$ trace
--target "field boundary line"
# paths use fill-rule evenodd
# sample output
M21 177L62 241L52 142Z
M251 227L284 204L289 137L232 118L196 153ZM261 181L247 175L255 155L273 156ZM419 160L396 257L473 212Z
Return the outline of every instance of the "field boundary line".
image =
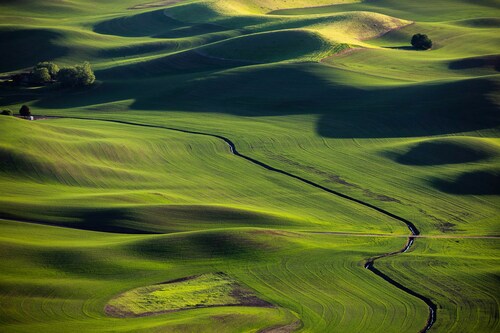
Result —
M426 324L419 332L426 332L432 327L436 320L437 316L437 306L427 297L418 293L394 280L379 270L374 265L375 261L384 258L404 253L408 251L414 243L416 238L421 234L418 228L410 221L405 218L374 205L348 195L326 187L310 180L281 169L276 168L266 163L241 153L236 149L236 145L228 138L222 135L192 130L182 129L162 125L146 124L129 121L97 118L70 116L59 116L56 118L106 122L134 126L138 126L150 128L163 129L182 133L212 137L223 141L228 145L231 153L267 170L281 174L326 192L376 211L386 216L403 223L409 230L411 235L407 236L407 241L403 247L399 250L371 257L366 260L364 267L394 286L410 295L415 297L423 301L428 306L429 312ZM40 117L50 118L45 116Z

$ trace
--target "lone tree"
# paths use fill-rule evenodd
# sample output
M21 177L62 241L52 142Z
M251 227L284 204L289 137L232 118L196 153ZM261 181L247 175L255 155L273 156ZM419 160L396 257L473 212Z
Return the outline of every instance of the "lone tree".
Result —
M83 64L70 67L62 68L59 72L57 76L58 81L64 86L69 87L80 87L92 85L95 81L95 76L91 68L90 63L84 62Z
M421 50L426 50L431 49L433 44L432 41L427 35L418 33L418 34L413 35L412 40L411 38L411 43L414 48Z
M29 117L31 116L31 112L29 107L25 105L22 105L22 106L19 111L20 116L25 117Z
M11 110L7 109L3 110L2 110L0 114L3 115L7 115L12 116L13 114L13 112Z

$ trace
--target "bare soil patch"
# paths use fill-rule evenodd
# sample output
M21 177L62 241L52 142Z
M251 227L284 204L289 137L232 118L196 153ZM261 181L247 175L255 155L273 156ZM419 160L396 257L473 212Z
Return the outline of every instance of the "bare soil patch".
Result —
M167 6L178 3L183 1L185 0L164 0L162 1L158 1L146 3L135 5L131 7L130 7L126 9L133 10L144 9L149 8L153 8Z
M289 333L294 331L301 327L301 325L302 325L300 320L297 320L287 325L275 327L267 328L263 330L259 331L259 333Z

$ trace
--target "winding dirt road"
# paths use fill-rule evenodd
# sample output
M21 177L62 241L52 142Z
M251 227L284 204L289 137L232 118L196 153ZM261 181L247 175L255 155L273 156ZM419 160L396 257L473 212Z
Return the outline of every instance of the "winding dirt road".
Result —
M402 217L369 203L342 193L328 188L310 180L281 169L276 168L270 165L238 152L234 143L229 139L221 135L202 132L175 128L166 126L146 124L126 121L94 118L76 117L70 117L62 116L58 118L99 121L115 123L127 125L164 129L183 133L199 135L217 138L225 142L228 146L232 154L270 171L278 173L294 179L323 191L353 202L371 209L400 222L405 224L410 231L411 235L407 237L407 241L403 247L399 250L378 255L367 259L365 263L364 267L394 286L410 295L423 301L429 307L429 313L427 321L425 325L419 332L427 332L433 325L437 318L437 307L428 297L424 296L394 280L379 270L375 266L375 262L382 258L393 256L407 252L412 246L417 238L419 237L420 233L416 226L410 221Z

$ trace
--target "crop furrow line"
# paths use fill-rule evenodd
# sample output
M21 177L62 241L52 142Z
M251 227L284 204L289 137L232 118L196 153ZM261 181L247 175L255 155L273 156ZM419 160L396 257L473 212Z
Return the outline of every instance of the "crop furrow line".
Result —
M421 300L428 306L429 310L428 318L425 327L419 333L426 332L432 327L436 320L437 314L437 307L429 298L418 293L396 281L375 267L374 264L376 260L404 253L408 251L414 243L416 238L420 233L416 226L410 221L404 218L379 207L369 203L323 186L315 182L281 169L276 168L268 164L238 152L234 143L229 139L221 135L191 130L182 129L159 125L146 124L120 120L92 118L68 116L61 116L58 118L85 120L109 122L127 125L170 130L183 133L212 137L221 140L227 144L232 154L270 171L278 173L297 180L301 182L331 194L371 209L400 222L404 223L411 233L404 247L398 251L391 252L372 257L367 259L364 267L389 283L408 294Z

